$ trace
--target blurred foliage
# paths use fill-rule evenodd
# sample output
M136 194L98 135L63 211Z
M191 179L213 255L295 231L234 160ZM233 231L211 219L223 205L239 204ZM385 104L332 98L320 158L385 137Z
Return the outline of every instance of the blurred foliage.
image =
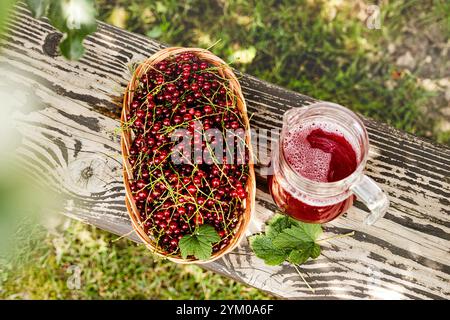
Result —
M383 2L381 6L381 30L367 28L362 18L357 16L363 7L362 1L322 1L318 0L288 1L245 1L241 0L225 1L191 0L187 1L113 0L97 0L100 19L172 45L207 47L220 40L212 49L214 53L227 59L239 69L265 80L320 99L334 101L366 115L412 133L429 137L433 135L434 120L423 112L430 94L419 87L413 74L399 70L388 61L386 53L389 42L396 38L408 19L418 11L429 10L429 15L419 23L426 24L426 20L448 22L450 11L447 1L405 1Z
M81 58L85 50L83 44L83 40L90 34L96 31L97 27L96 16L96 12L93 0L59 0L55 1L49 0L25 0L34 17L39 18L44 16L48 17L51 24L57 29L62 32L64 36L59 46L61 54L68 59L73 60L77 60Z
M0 143L6 153L2 154L0 161L0 298L2 291L2 284L7 281L10 275L14 274L22 267L30 263L34 263L37 257L38 248L43 248L43 241L45 241L47 233L41 224L44 218L50 217L49 208L57 203L53 193L47 188L42 188L40 183L33 177L29 175L21 168L16 154ZM20 136L18 132L14 130L14 134ZM46 247L47 252L50 249ZM4 104L6 100L2 100Z
M11 12L12 7L16 0L1 0L0 3L0 33L4 31L3 30L5 26L6 20L9 15Z
M54 194L47 188L43 188L38 174L22 168L23 160L15 150L23 144L22 136L16 125L16 115L30 112L36 109L34 105L35 101L29 99L30 93L28 88L10 79L9 70L5 65L2 69L4 75L0 79L0 101L2 101L2 119L3 123L0 127L0 148L1 152L0 163L0 292L3 282L20 267L35 259L36 250L45 239L46 233L40 225L44 218L50 217L49 208L56 205L60 207Z
M68 59L73 60L79 60L84 53L83 40L90 34L96 31L97 26L94 0L23 0L35 18L48 17L51 24L63 34L63 38L59 46L61 54ZM3 32L4 26L13 6L18 0L1 0L0 7L0 33Z

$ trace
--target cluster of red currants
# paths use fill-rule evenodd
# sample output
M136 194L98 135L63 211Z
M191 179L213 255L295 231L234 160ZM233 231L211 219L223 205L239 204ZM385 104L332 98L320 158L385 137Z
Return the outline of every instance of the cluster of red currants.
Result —
M246 189L249 171L248 162L248 150L245 146L245 160L240 162L227 156L227 148L235 148L234 144L224 146L225 155L220 157L210 152L217 140L205 138L205 131L216 128L222 135L225 142L229 130L246 129L240 113L236 106L238 100L228 86L228 81L222 77L219 68L199 58L193 53L189 52L173 56L158 63L147 71L139 80L139 85L133 95L126 121L133 133L134 139L129 152L129 163L133 166L134 180L130 185L136 205L140 212L145 230L167 254L179 255L178 241L185 235L193 233L198 225L208 224L214 227L222 240L213 246L213 251L217 252L229 245L242 216L247 195ZM196 140L200 135L200 150L193 150L209 156L209 162L198 159L177 164L172 159L173 154L180 151L171 135L175 129L183 129ZM201 128L198 132L195 122L201 122Z

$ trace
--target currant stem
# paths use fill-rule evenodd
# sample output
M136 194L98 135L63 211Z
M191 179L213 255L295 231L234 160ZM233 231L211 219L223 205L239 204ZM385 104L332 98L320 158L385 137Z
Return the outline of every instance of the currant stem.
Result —
M303 281L311 291L313 293L315 293L315 290L311 287L302 274L296 264L293 264L294 267L296 271L300 276Z
M333 236L326 238L314 241L319 244L320 243L329 241L335 239L346 237L352 236L356 233L353 231L346 234L342 234Z

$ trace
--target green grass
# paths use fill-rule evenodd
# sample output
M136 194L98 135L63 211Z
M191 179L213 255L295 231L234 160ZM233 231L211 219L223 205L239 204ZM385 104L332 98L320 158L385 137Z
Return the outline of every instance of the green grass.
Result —
M269 297L256 290L195 266L184 266L175 264L152 255L143 245L139 246L124 238L117 241L117 237L79 222L72 222L71 226L61 236L40 234L33 243L33 254L29 257L30 243L22 243L22 249L16 256L22 256L19 270L14 270L19 264L7 265L0 274L0 298L5 299L231 299L260 299ZM80 270L80 288L70 286L76 283L74 276Z
M432 21L439 21L448 37L450 33L450 6L446 0L422 1L393 1L382 5L382 29L370 30L357 17L357 1L342 1L335 13L330 1L220 1L192 0L188 1L118 0L97 0L100 19L173 45L207 47L220 40L211 51L233 63L235 67L263 79L311 96L340 103L366 115L412 133L433 138L445 143L450 143L450 132L433 132L436 120L423 111L431 95L420 88L415 75L396 68L391 62L387 48L389 43L402 38L401 29L413 19L424 29ZM191 266L181 266L156 258L145 249L126 240L113 241L115 236L74 221L70 228L61 235L40 234L40 241L25 242L20 261L3 266L0 276L0 298L85 299L257 299L270 297L263 293L213 273ZM71 279L70 266L77 266L81 272L81 289L70 290L66 282Z

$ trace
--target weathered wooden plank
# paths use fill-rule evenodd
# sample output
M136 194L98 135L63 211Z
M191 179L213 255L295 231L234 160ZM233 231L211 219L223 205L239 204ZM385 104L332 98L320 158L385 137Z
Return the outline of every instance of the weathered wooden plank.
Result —
M117 234L128 234L131 228L124 204L124 190L122 186L119 138L113 130L119 126L117 115L120 110L117 105L130 75L128 70L131 63L140 61L164 46L160 43L101 23L99 31L86 41L87 53L80 62L69 62L56 54L56 42L60 36L45 22L30 18L26 10L19 7L16 18L10 25L10 33L6 35L0 57L0 66L3 78L23 88L28 100L36 103L39 110L17 114L17 127L23 137L23 144L19 150L25 167L33 174L47 172L49 181L66 200L63 213ZM246 240L240 247L224 258L206 267L277 295L290 298L450 298L450 235L450 150L365 118L371 140L371 147L367 173L383 186L389 195L392 206L384 219L371 228L361 224L365 209L359 202L343 217L326 225L326 231L329 235L355 230L355 237L339 239L327 244L320 258L305 265L302 270L310 275L308 280L315 289L315 294L310 291L290 266L267 267L250 252ZM281 116L285 110L310 103L313 99L261 81L245 74L241 81L250 112L254 113L251 124L254 128L270 130L281 126ZM257 209L248 234L261 231L264 222L276 209L267 190L264 177L258 174ZM130 233L130 238L137 241L137 237Z

